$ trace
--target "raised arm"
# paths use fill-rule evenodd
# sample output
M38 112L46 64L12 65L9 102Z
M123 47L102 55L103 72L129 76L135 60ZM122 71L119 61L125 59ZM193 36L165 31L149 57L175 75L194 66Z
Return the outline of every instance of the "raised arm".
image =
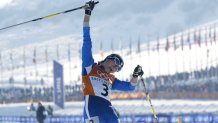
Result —
M90 16L85 14L84 16L83 27L89 27Z
M82 53L82 64L83 68L87 67L93 64L94 62L94 60L92 54L92 43L90 35L90 29L89 24L90 16L86 15L84 16L83 31L83 38Z
M83 38L82 53L82 67L84 68L89 66L93 64L94 62L94 61L92 53L92 43L90 35L90 28L89 24L91 13L91 12L93 9L95 4L94 1L90 1L86 3L85 12L83 24Z

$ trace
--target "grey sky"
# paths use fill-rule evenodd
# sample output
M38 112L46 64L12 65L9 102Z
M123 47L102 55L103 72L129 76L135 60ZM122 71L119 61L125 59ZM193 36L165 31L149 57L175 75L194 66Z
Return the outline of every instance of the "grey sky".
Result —
M122 39L124 47L128 46L131 37L134 46L137 44L138 37L140 36L142 42L146 42L148 39L155 40L158 33L159 33L160 37L164 37L169 34L173 34L175 32L179 32L195 26L217 20L218 14L218 0L210 0L208 1L202 0L129 0L99 0L100 2L96 7L91 18L92 36L94 43L94 49L99 49L99 42L103 40L103 46L105 50L110 49L110 43L112 39L115 42ZM60 36L68 35L72 34L77 35L81 35L82 33L83 10L79 10L68 14L58 16L50 19L27 24L6 30L0 31L0 48L10 48L32 43L33 42L40 42L56 38ZM74 8L84 4L86 0L37 0L33 1L27 0L8 0L9 3L5 5L0 5L0 28L13 24L47 15L56 12L58 12Z

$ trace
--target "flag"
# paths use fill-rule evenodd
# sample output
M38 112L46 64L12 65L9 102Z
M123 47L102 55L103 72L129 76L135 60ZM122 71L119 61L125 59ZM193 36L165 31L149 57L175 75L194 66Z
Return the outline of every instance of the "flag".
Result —
M111 48L112 54L114 50L113 41L113 40L111 40Z
M10 55L10 59L12 63L13 60L13 55L11 50Z
M178 49L177 48L176 40L176 36L174 34L173 44L174 42L174 50Z
M209 29L209 39L211 43L212 46L212 36L211 32L212 34L211 30L211 26Z
M216 44L216 26L214 26L214 30L213 39Z
M183 50L184 43L183 40L183 34L181 34L181 49Z
M79 58L82 59L82 52L81 48L78 49ZM82 47L81 45L82 45L80 41L79 43L79 47Z
M33 55L33 61L32 59L34 65L35 63L36 65L36 48L34 48Z
M45 52L45 61L48 62L48 52L46 47Z
M189 45L189 49L191 50L191 43L190 36L190 32L188 32L187 41Z
M70 51L71 47L69 43L68 46L68 61L71 61L71 49Z
M150 41L148 39L147 44L147 50L149 56L150 54Z
M0 50L0 64L2 67L2 52Z
M166 42L165 50L168 51L170 46L168 37L167 35Z
M207 34L208 36L207 31L207 29L205 29L205 45L207 46L208 41L207 40Z
M138 38L137 49L137 53L140 53L141 51L140 44L141 46L140 41L140 37Z
M24 67L26 64L26 59L25 52L25 48L23 48L23 61Z
M199 28L199 33L197 42L200 48L201 46L201 30Z
M159 34L157 37L157 50L159 53L159 45L160 47L159 40Z
M100 51L104 50L103 49L103 44L101 40L100 42Z
M119 49L121 52L122 55L123 53L123 44L121 39L119 42Z
M193 34L194 38L193 36L194 42L195 43L197 43L198 38L197 40L196 29L194 32L194 36Z
M103 42L101 40L100 43L100 55L103 60L104 57L103 46Z
M57 60L59 60L59 44L58 46L57 44L56 49Z
M12 69L14 69L13 60L13 53L11 49L10 56L10 60L12 65Z
M129 51L128 55L131 55L132 53L132 41L130 37L129 46Z

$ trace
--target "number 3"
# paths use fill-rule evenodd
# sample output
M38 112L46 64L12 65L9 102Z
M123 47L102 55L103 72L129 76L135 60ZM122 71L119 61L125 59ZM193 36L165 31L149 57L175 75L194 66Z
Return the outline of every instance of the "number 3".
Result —
M103 84L104 88L103 87L104 92L105 93L101 92L101 95L106 96L108 96L108 88L107 84Z

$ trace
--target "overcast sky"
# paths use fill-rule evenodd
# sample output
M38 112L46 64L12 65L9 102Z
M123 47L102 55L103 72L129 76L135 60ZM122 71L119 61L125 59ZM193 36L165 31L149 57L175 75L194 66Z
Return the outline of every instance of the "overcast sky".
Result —
M189 28L217 20L218 14L218 0L99 0L100 2L95 8L91 19L92 37L95 49L98 49L100 41L103 41L103 45L104 49L110 49L110 43L112 39L118 46L118 41L121 39L124 46L128 46L130 38L133 42L133 45L136 45L139 35L142 43L148 40L155 40L157 35L159 32L160 37L164 37L173 33L183 31ZM69 35L82 35L82 24L84 12L83 9L62 15L46 20L31 23L5 30L0 31L0 48L10 48L32 43L33 42L41 42L62 36ZM53 13L63 11L84 5L86 0L10 0L0 0L0 28L25 21L33 19Z

